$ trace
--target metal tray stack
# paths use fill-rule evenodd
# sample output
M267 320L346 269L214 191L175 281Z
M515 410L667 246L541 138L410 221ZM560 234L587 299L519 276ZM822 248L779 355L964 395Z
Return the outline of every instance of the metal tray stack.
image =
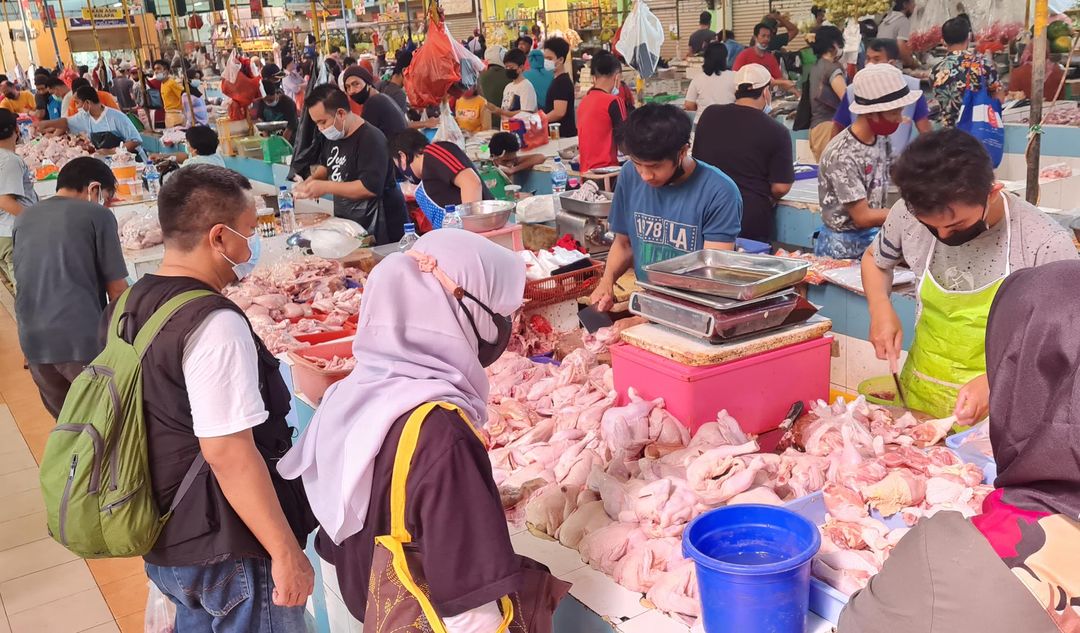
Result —
M705 250L644 267L648 281L638 283L645 291L632 294L630 311L659 324L717 344L752 338L771 331L804 322L816 313L818 308L801 296L793 287L804 279L809 268L808 262L796 259L713 250Z

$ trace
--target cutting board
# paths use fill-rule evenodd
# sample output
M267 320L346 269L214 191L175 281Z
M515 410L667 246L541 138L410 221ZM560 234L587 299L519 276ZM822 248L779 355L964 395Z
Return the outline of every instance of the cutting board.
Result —
M650 323L629 328L622 332L622 341L629 344L688 366L711 366L737 360L763 352L819 338L831 330L832 320L816 315L805 323L768 333L758 338L736 342L714 345L686 334L658 325Z

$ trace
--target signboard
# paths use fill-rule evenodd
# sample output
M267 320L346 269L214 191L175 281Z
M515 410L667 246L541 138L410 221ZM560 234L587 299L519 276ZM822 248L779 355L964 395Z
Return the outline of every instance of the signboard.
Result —
M119 19L95 19L93 24L89 18L68 18L68 29L90 29L96 26L96 28L117 28L126 27L127 21L122 17Z
M442 0L440 3L445 15L449 15L468 14L473 12L474 7L473 0Z
M242 51L250 53L253 52L262 52L273 51L274 38L268 37L266 38L258 38L241 40L240 45Z
M125 18L125 13L122 8L117 8L101 6L93 8L93 19L99 22L106 20L119 20L122 22ZM91 21L91 10L88 8L83 8L81 12L84 20Z

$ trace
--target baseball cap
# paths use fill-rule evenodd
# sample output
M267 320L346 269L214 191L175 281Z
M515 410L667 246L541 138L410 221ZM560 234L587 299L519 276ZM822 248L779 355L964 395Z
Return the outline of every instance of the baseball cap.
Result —
M747 64L742 67L736 72L735 79L736 89L746 89L755 90L769 85L772 80L772 76L767 68L759 64Z
M858 115L892 111L916 103L923 91L910 89L901 71L891 64L874 64L867 66L856 74L852 83L854 102L850 106L851 113Z

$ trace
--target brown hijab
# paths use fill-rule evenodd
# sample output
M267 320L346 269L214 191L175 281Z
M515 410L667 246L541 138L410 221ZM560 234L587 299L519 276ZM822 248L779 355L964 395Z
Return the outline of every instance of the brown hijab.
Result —
M1003 501L1024 510L1062 514L1075 519L1080 517L1080 342L1080 261L1061 261L1012 273L1002 284L990 311L986 337L986 357L990 391L990 437L999 473L994 485L1003 490Z

